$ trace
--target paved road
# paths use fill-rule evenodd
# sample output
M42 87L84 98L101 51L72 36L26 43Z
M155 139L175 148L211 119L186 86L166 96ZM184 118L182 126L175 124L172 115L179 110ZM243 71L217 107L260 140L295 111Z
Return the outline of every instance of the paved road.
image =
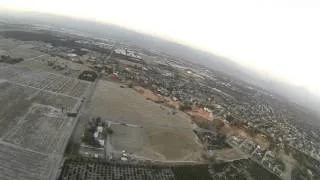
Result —
M110 142L111 142L111 134L108 134L105 138L105 142L104 146L105 152L105 159L109 160L108 159L112 156L111 155L112 146ZM110 121L108 121L108 128L111 128L112 124L112 122Z
M280 156L283 161L285 165L285 171L283 177L283 178L287 180L287 179L290 180L292 177L292 172L296 165L298 164L296 160L291 157L287 155L283 152L284 153L280 153Z
M79 109L77 116L75 118L75 123L73 123L72 127L71 127L68 135L63 146L62 147L64 148L63 151L64 152L67 146L67 145L71 138L76 126L78 125L80 117L84 114L84 111L89 103L91 102L91 99L98 83L99 79L100 76L98 74L98 78L92 83L91 84L89 88L85 93L85 97L84 102L80 102L80 104L78 108L76 109ZM58 179L58 177L60 174L60 169L57 173L56 179ZM64 162L63 162L64 160L63 159L59 166L62 166Z
M23 61L21 62L26 62L34 60L38 58L46 55L47 54L43 54L35 57L33 57L26 59ZM6 66L1 67L4 69L4 68L8 68L18 66L21 64L19 63L15 63L17 64L11 64L13 65L9 64Z
M40 55L35 57L29 58L24 60L23 62L26 62L34 60L38 58L46 55L47 54L42 54L44 55ZM18 62L17 64L19 64Z
M23 61L21 62L27 62L32 61L43 56L47 55L48 54L43 54L35 57L33 57L26 59ZM21 64L19 63L15 63L17 64L13 64L12 66L18 66Z

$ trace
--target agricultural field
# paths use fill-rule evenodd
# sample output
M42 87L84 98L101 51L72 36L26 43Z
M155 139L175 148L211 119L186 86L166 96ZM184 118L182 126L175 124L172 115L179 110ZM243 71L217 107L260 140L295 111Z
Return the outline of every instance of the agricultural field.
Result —
M32 96L32 94L36 93L36 90L30 88L26 88L21 86L14 85L8 82L4 81L0 82L0 105L1 103L0 110L0 137L10 129L14 127L19 120L19 118L24 116L27 112L29 107L32 103L31 101L26 101L25 98L28 97Z
M142 164L125 164L108 162L88 160L87 159L73 160L68 159L65 163L62 170L59 180L67 180L71 179L84 180L109 179L119 179L134 180L138 179L149 180L181 180L179 179L188 180L208 180L212 179L212 175L209 173L210 169L209 165L205 164L193 165L177 165L179 166L171 165Z
M133 89L127 88L121 88L119 84L100 80L95 91L92 99L86 111L87 114L93 117L99 116L106 120L119 121L137 125L143 127L141 128L114 126L114 135L111 137L114 148L119 151L126 150L134 155L143 156L150 159L159 160L195 160L193 161L202 160L201 154L203 149L192 129L191 119L186 114L179 112L173 115L170 109L162 106L146 99ZM116 142L124 142L121 144Z
M27 150L13 145L2 142L0 142L0 180L34 180L55 179L56 173L56 169L59 168L62 156L58 156L48 155L32 151Z
M0 179L9 180L19 180L56 179L59 172L59 166L61 165L63 153L67 145L76 122L76 118L67 117L66 112L75 112L80 106L81 100L90 84L91 83L55 74L42 72L33 72L28 69L10 65L8 66L0 66L0 163Z
M25 118L32 118L33 112L31 107L36 104L40 104L48 106L51 108L58 109L60 112L62 107L66 110L70 110L71 111L75 109L77 104L79 100L71 97L55 94L48 92L40 92L36 89L19 85L13 84L7 81L0 81L0 104L3 104L0 108L0 137L4 137L4 134L8 133L13 129L23 125L27 119ZM43 118L41 116L39 117L39 114L34 118ZM32 122L32 125L36 126L35 122ZM30 108L31 108L31 114L29 114ZM45 122L38 122L43 124ZM19 126L16 126L18 122ZM49 123L53 123L53 121ZM38 120L34 119L32 120Z
M37 49L38 46L42 46L47 45L38 42L32 41L27 42L8 38L4 38L0 36L0 55L7 55L13 58L21 58L24 60L16 65L16 66L29 69L34 72L49 72L59 74L73 78L77 78L82 71L87 70L92 70L84 65L73 62L69 60L64 59L60 57L54 56L44 53ZM49 62L54 62L54 64L63 67L67 67L62 69L58 68L54 68L54 66L48 66ZM4 63L0 63L0 67L7 65Z
M0 62L0 67L4 67L9 65L6 63Z
M195 164L156 164L148 163L136 164L124 163L108 162L101 160L98 161L86 159L67 159L63 167L59 180L67 180L71 179L84 180L107 179L125 179L161 180L212 180L210 179L219 180L224 180L228 179L237 180L253 179L266 180L279 180L279 178L254 162L247 160L241 160L225 163Z
M61 113L61 110L53 107L44 105L34 104L29 110L26 117L18 121L17 125L8 132L5 136L4 141L6 141L20 146L29 149L40 152L47 153L63 153L64 147L67 143L66 138L71 133L70 130L73 125L76 121L73 119L69 119L65 114Z
M66 60L62 58L58 57L54 57L50 55L46 54L42 56L41 56L29 61L24 61L18 64L19 67L27 68L33 71L34 72L49 72L57 74L61 74L69 77L76 78L80 75L82 71L87 70L92 70L85 65L76 63L69 60ZM60 68L62 69L56 68L53 66L58 65L62 67L67 67L65 68ZM52 63L50 66L48 64Z
M28 42L19 41L17 40L0 37L0 55L8 55L15 58L20 58L27 59L39 56L43 54L42 52L35 50L32 49L33 47L32 43Z
M23 76L27 71L26 69L20 68L14 68L7 66L3 67L2 65L0 68L0 79L13 80Z
M84 94L87 88L89 87L90 83L85 81L73 78L67 77L57 74L42 72L32 72L25 68L15 67L14 68L10 67L0 67L0 79L6 79L17 84L21 84L21 85L55 93L63 94L77 98L81 98Z
M0 52L2 56L6 51L10 51L9 50L17 47L17 41L12 39L6 38L0 36L0 47L1 51Z

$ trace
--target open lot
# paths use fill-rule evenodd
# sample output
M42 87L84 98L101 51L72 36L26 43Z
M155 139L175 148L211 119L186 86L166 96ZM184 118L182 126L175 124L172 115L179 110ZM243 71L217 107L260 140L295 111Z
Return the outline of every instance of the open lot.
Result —
M143 145L143 143L145 140L146 134L143 128L126 126L120 125L113 125L112 128L114 132L111 139L111 143L114 148L118 150L127 150L127 152L132 153L139 151Z
M160 105L147 100L137 92L135 90L128 88L121 88L119 84L106 81L99 81L99 82L91 102L87 108L86 113L92 116L99 116L109 120L124 122L143 126L140 128L129 127L131 128L115 127L114 135L112 135L113 143L114 147L119 151L126 150L140 156L158 160L201 160L202 146L197 141L196 135L192 131L191 119L185 114L180 112L172 116L171 109L170 108L161 108ZM117 142L123 142L121 145Z

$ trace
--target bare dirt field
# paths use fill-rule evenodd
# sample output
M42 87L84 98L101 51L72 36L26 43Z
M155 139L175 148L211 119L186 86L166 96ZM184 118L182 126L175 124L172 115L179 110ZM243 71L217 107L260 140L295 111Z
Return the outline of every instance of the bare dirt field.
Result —
M139 130L132 130L120 128L115 128L114 142L114 145L119 151L128 149L129 150L135 151L134 154L144 156L148 158L159 160L200 160L201 158L202 146L197 141L196 135L192 131L191 119L185 114L180 112L174 115L170 113L171 109L160 107L160 105L147 100L137 92L135 90L128 88L121 88L119 84L101 80L99 82L91 102L86 111L92 116L100 116L106 119L140 125L143 127ZM127 130L133 133L126 133Z
M232 148L227 148L229 149L225 149L217 150L215 152L215 159L220 160L227 161L231 161L229 162L236 160L242 159L246 159L249 157L246 154L241 152L237 150Z
M112 136L111 141L112 146L117 150L125 150L129 153L133 153L141 150L146 136L145 132L143 128L126 126L120 125L112 125L113 132Z
M212 117L210 117L210 113L206 111L203 110L203 108L195 108L193 109L191 110L193 111L188 111L187 113L192 116L199 116L203 118L209 120L207 121L212 121Z

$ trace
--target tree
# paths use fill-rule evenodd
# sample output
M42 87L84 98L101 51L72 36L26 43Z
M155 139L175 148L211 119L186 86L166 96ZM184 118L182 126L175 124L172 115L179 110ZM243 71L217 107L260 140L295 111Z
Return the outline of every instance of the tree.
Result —
M180 105L179 109L182 111L185 111L192 110L192 107L190 103L184 102L184 103Z
M234 117L231 115L227 115L226 119L229 123L230 122L234 120Z
M101 117L98 116L96 119L96 126L99 126L101 123Z
M104 128L102 134L105 139L108 135L108 133L107 128Z
M113 134L113 130L109 127L107 127L106 130L108 134Z
M224 127L224 123L222 121L218 120L217 122L216 120L215 126L216 124L216 129L219 130L223 127Z

